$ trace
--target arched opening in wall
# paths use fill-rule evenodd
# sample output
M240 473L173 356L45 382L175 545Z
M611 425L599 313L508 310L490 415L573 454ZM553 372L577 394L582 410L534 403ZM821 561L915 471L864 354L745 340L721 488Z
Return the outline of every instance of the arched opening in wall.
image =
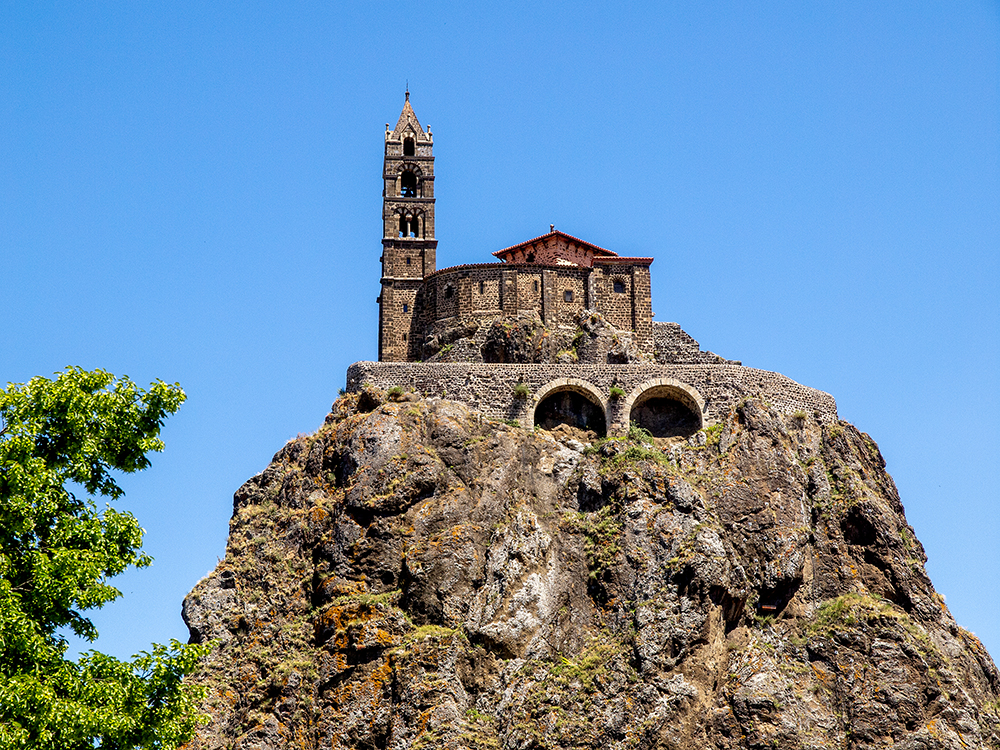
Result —
M613 279L613 289L614 293L625 293L625 286L624 282L620 279Z
M415 238L420 236L420 219L411 215L400 214L399 223L399 232L398 236L402 238ZM410 258L406 257L406 264L410 265Z
M543 429L551 430L563 425L580 430L591 431L599 437L606 435L606 421L603 407L592 395L569 387L548 393L535 407L534 416L534 425Z
M640 427L649 431L653 437L686 437L698 431L702 425L701 409L691 396L675 386L654 386L641 393L632 405L629 420Z
M401 196L406 197L416 197L417 193L417 179L414 173L410 171L403 171L400 180Z
M412 137L408 137L404 139L403 146L403 156L411 156L415 155L415 142Z

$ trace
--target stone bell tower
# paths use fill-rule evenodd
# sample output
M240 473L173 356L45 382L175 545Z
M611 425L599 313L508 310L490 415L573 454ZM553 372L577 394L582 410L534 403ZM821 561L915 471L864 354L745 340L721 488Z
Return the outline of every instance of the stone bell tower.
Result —
M384 166L382 264L379 322L379 361L408 361L419 343L411 335L419 294L424 278L435 271L437 241L434 226L434 174L433 139L429 126L426 131L421 126L409 101L409 91L405 91L406 100L394 130L386 124Z

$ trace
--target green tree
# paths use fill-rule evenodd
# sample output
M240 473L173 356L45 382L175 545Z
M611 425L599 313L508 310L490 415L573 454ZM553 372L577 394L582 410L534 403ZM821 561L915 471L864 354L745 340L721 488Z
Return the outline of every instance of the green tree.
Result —
M169 647L157 645L125 662L92 650L74 660L66 659L67 631L92 642L98 633L84 612L104 605L122 594L107 581L131 566L147 567L152 559L141 551L143 531L133 515L107 506L100 511L90 496L101 495L115 501L124 493L115 480L116 472L133 472L148 467L147 452L163 450L159 434L165 416L174 413L186 397L179 386L156 381L146 390L106 372L69 368L52 379L39 377L0 390L0 749L63 750L173 748L190 738L198 721L199 690L181 681L195 669L206 648L173 642Z

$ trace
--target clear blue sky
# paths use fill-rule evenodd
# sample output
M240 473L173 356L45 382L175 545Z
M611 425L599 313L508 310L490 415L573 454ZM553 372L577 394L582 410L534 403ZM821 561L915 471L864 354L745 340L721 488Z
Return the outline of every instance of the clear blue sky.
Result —
M651 255L656 319L679 322L709 350L831 392L842 415L878 441L929 560L928 570L958 620L1000 656L1000 511L998 507L998 260L1000 245L1000 11L996 2L652 2L645 4L514 2L204 3L6 2L0 9L0 380L19 382L72 365L182 383L190 399L164 430L167 448L142 475L127 478L127 504L145 525L154 567L119 579L127 597L98 614L102 649L126 656L154 642L187 635L179 616L182 597L224 554L232 492L290 438L320 426L352 361L376 358L383 126L398 117L407 80L416 113L435 132L438 266L491 260L490 252L556 227L624 255Z

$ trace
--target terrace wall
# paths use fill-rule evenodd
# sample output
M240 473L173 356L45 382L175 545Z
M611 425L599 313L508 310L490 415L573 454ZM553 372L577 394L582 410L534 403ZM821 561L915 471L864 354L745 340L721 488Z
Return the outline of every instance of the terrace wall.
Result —
M541 398L561 387L570 388L575 381L585 382L589 394L602 394L601 405L605 408L609 434L620 434L627 429L630 409L645 389L671 384L686 393L688 398L700 408L703 423L717 422L744 398L760 396L782 413L791 414L801 411L815 416L822 421L837 420L836 402L831 395L799 384L781 374L735 365L698 364L694 365L564 365L560 364L502 365L475 363L436 364L385 362L356 362L348 368L347 390L354 393L367 385L383 391L397 385L427 395L459 400L493 419L515 419L526 425L533 424L534 410ZM513 391L519 383L524 383L530 392L527 398L518 398ZM609 393L613 385L626 393L626 398L611 399Z

